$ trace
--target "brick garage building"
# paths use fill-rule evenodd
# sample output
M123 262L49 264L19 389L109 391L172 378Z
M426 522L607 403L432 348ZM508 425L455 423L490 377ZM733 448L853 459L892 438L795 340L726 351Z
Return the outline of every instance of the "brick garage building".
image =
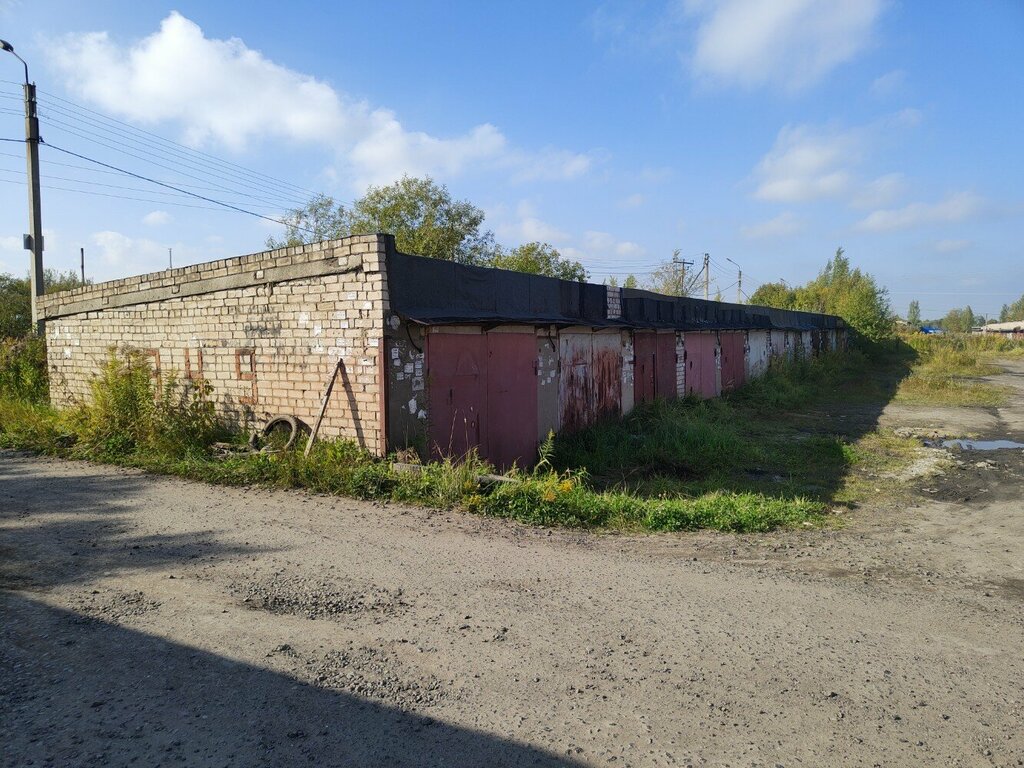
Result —
M322 427L324 436L350 438L377 454L412 446L425 456L460 455L473 447L500 466L533 461L537 446L550 430L575 430L600 418L622 416L640 402L688 395L712 397L764 372L772 358L792 358L846 346L843 321L831 316L662 296L652 293L467 266L397 253L393 238L379 233L277 250L93 285L44 298L52 401L65 408L88 396L89 384L113 348L136 348L150 357L155 375L208 380L221 417L240 428L250 428L282 413L310 423L315 419L326 383L337 365L339 373Z

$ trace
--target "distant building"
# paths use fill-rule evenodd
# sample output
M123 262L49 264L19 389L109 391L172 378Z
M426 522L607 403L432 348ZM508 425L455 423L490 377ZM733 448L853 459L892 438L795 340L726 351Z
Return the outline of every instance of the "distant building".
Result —
M977 333L985 335L995 334L1009 338L1016 339L1024 339L1024 321L1010 321L1008 322L999 322L987 324L978 328L972 329L972 333Z

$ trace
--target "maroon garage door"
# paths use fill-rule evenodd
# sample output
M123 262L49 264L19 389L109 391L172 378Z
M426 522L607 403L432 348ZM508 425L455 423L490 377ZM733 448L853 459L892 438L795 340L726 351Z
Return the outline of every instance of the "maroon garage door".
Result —
M676 354L674 333L636 332L634 336L634 401L638 404L652 401L656 398L670 399L676 396Z
M730 391L743 385L745 378L745 336L743 332L735 331L724 331L720 333L721 355L721 383L723 391Z
M441 332L428 334L427 341L429 423L428 436L434 457L463 457L473 448L500 469L531 464L536 458L537 426L536 337L532 334L491 333L487 334L462 334Z
M716 361L715 357L716 341L715 334L706 332L688 332L684 337L686 353L686 369L685 380L687 394L707 398L715 397L718 393L716 379Z

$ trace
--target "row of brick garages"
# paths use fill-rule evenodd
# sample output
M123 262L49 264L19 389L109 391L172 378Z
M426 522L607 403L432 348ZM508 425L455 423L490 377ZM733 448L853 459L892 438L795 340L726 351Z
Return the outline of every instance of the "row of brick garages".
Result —
M352 438L379 455L410 446L427 456L460 455L474 448L499 467L530 463L548 432L577 430L602 418L618 417L655 398L713 397L765 372L773 359L792 359L846 347L843 321L831 316L662 296L651 293L461 265L397 253L389 235L365 235L229 259L95 285L45 297L52 401L65 408L88 395L88 385L112 347L140 349L150 356L155 372L211 382L219 415L245 429L282 413L313 423L329 378L338 381L325 413L323 436Z
M388 261L392 320L389 336L388 434L391 445L412 445L435 456L460 455L474 448L499 467L532 462L540 442L551 432L576 431L599 420L624 416L636 406L660 398L715 397L765 373L771 364L846 348L846 332L841 320L830 316L662 296L648 292L552 280L548 278L456 265L396 254Z

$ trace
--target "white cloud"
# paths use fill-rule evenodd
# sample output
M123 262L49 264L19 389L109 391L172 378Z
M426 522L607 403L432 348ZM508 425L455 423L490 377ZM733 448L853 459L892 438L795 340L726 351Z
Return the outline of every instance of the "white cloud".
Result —
M972 240L962 239L944 239L937 241L934 245L934 250L940 253L956 253L969 249L973 244Z
M642 194L638 193L634 193L624 198L619 201L619 207L627 209L633 209L641 207L646 201L646 197Z
M906 182L904 176L898 173L891 173L879 177L871 181L862 184L856 191L851 201L852 206L862 208L873 208L890 204L906 190Z
M143 224L154 227L163 225L170 222L172 218L168 212L160 210L155 210L145 215L142 219Z
M806 125L786 126L781 129L774 144L754 169L751 179L755 185L753 197L769 202L796 203L834 199L855 208L868 209L891 205L906 189L906 180L901 173L887 173L873 178L866 178L860 168L875 147L891 140L894 130L910 127L908 112L919 114L912 110L906 110L863 126L848 128Z
M764 201L792 203L845 196L850 191L853 181L847 166L859 156L861 141L854 132L816 129L809 126L786 126L779 132L775 144L759 163L753 174L759 183L753 196Z
M635 242L619 240L610 233L599 231L589 230L584 233L582 240L582 252L590 256L598 258L610 256L627 258L641 256L645 253L645 249Z
M788 236L804 230L804 222L792 213L787 211L766 221L740 228L743 236L749 239L762 239Z
M566 241L569 236L563 231L539 218L536 208L532 202L525 200L517 204L515 216L510 216L507 207L500 206L488 211L488 217L496 221L495 232L504 241L517 243L540 241L556 245Z
M114 279L128 275L139 274L163 270L168 267L168 248L172 249L174 266L178 267L208 260L214 255L207 251L201 251L181 243L161 243L145 238L134 238L116 231L106 230L93 233L90 238L96 250L87 249L87 257L92 265L90 273L100 280Z
M902 90L906 80L906 71L898 69L884 74L876 78L870 87L871 93L877 97L884 98L895 95Z
M579 235L567 232L539 218L534 203L525 199L517 205L514 216L504 205L488 210L488 217L496 221L495 232L504 243L511 245L535 241L547 242L556 247L564 258L581 261L589 270L597 272L606 269L622 266L624 261L644 256L646 250L636 242L620 239L606 231L588 230Z
M683 9L699 19L695 47L690 60L695 76L706 81L749 88L772 85L791 91L802 89L819 81L834 68L849 61L870 44L875 24L883 9L883 0L856 0L852 2L837 2L833 0L684 0Z
M669 166L644 166L639 173L639 179L646 183L654 184L661 183L671 178L674 172Z
M858 229L871 232L883 232L911 228L923 225L953 223L965 220L976 216L984 209L985 201L979 196L971 192L962 192L948 196L943 200L932 203L915 202L901 208L876 210L856 224Z
M571 179L586 173L592 163L589 155L556 149L532 151L514 147L497 127L484 123L454 137L443 138L405 128L392 111L346 95L326 83L273 62L237 38L222 40L207 38L197 24L174 11L162 21L159 30L127 48L116 43L104 32L70 35L49 47L54 65L64 75L69 90L102 109L139 124L172 123L180 125L185 143L197 146L215 143L239 152L258 140L279 140L324 146L336 152L354 189L361 190L366 184L391 182L403 174L452 176L480 167L507 171L515 179Z

